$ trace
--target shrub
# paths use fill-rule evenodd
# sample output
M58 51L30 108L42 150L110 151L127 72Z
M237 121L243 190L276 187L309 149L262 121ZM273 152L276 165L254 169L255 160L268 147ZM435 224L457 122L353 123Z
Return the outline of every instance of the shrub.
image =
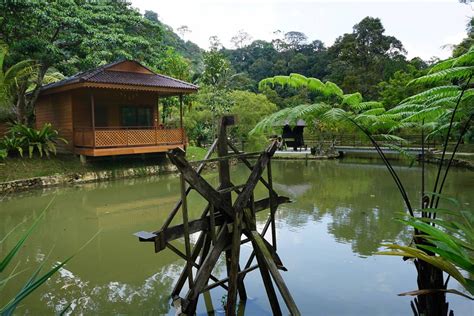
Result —
M58 131L53 129L51 124L47 123L40 129L38 130L19 123L15 123L10 127L7 137L6 135L0 143L0 149L5 150L8 154L17 153L23 157L23 152L27 150L31 159L35 151L37 151L41 158L45 154L48 158L51 153L56 154L56 145L60 142L68 143L67 141L59 136Z
M23 148L25 147L26 143L24 137L7 136L3 136L5 137L0 141L0 148L5 151L6 155L5 156L18 153L22 158L23 156Z

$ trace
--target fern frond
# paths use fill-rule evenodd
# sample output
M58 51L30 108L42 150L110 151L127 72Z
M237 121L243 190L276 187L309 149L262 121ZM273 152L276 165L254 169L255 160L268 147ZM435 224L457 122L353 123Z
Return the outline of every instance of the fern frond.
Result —
M389 113L385 112L385 113L378 115L377 118L384 121L398 121L413 114L413 112L405 112Z
M320 117L321 120L327 122L340 122L344 121L349 117L349 113L344 110L340 108L332 108L327 111L323 113Z
M376 108L370 109L360 114L363 115L372 115L377 116L383 113L385 113L385 109L382 107L378 107L380 108Z
M332 95L340 96L341 97L343 96L343 92L341 88L334 83L330 81L327 81L325 84L325 94L329 96Z
M295 88L306 87L308 83L308 78L302 75L295 73L291 73L288 80L288 83Z
M440 106L436 107L429 107L417 112L402 120L402 122L413 122L430 121L435 120L438 118L447 111L446 109Z
M362 96L359 92L355 92L357 93L347 94L343 95L342 98L343 99L342 104L345 104L351 106L351 107L358 104L362 102L363 97Z
M362 102L358 104L352 106L353 109L361 111L366 110L378 108L384 108L383 104L380 102L373 101L370 101L366 102Z
M308 90L312 92L318 92L324 94L324 92L326 87L324 83L323 82L316 78L308 78Z
M274 87L273 82L273 78L266 78L264 79L263 79L259 82L258 87L259 91L261 91L265 88L264 87L268 86L272 88Z
M405 104L401 104L387 111L386 110L386 114L393 114L400 113L413 112L421 110L426 107L425 106L421 104L413 104L407 103Z
M453 67L464 66L473 66L474 64L474 50L470 49L468 52L454 59L453 66Z
M436 72L450 68L452 68L455 61L455 58L451 58L440 62L436 64L429 70L428 74L436 73Z
M288 76L277 76L273 77L273 84L276 85L284 86L288 84L289 78Z
M406 103L422 103L433 98L442 98L455 96L459 94L460 90L459 86L451 85L445 85L443 86L435 87L422 92L407 98L402 101L401 104Z
M449 68L432 73L413 80L409 82L409 85L420 84L432 84L450 80L458 80L465 79L473 75L474 71L474 66L465 66L463 67Z
M320 116L331 108L332 107L324 103L317 103L315 104L306 105L306 106L300 109L302 110L298 113L297 118L315 117L316 118Z
M394 132L398 130L408 129L419 126L419 122L406 122L400 121L402 122L399 122L394 126L387 131L390 133Z
M448 123L441 125L440 126L438 122L433 122L433 123L428 125L427 124L428 128L432 130L426 137L427 139L430 138L438 136L444 136L449 128L450 124L451 123ZM452 128L456 128L461 124L458 122L453 122L452 127Z
M399 143L407 143L407 140L399 136L398 136L391 134L377 134L378 138L380 138L384 140L391 141L395 141Z

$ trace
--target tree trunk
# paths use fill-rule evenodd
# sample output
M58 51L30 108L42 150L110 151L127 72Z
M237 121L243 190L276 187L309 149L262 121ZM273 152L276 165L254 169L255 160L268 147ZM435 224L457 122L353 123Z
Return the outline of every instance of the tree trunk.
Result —
M443 292L435 292L424 295L419 295L415 301L415 305L418 313L418 315L431 316L447 316L449 312L449 305L446 300L446 294ZM443 272L439 269L424 261L420 260L415 260L415 264L418 274L417 281L419 289L446 289L444 282Z
M26 101L25 106L25 123L33 124L35 119L34 114L34 107L37 100L44 77L50 65L46 64L41 64L39 68L38 74L35 83L35 88L31 93ZM26 88L25 91L26 93Z

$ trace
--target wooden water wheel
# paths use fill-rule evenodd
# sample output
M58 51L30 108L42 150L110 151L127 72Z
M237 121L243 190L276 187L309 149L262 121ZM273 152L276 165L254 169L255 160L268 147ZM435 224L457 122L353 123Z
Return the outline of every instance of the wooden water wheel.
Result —
M300 315L299 311L279 271L286 270L276 252L276 236L275 213L280 204L290 202L287 197L279 196L272 188L271 158L276 150L276 142L272 143L266 150L260 153L242 153L228 140L226 127L234 124L234 116L223 116L220 121L218 135L204 159L195 170L184 157L184 152L178 149L168 152L168 157L180 172L181 188L181 197L160 229L152 233L143 231L135 234L142 242L153 242L157 253L166 248L171 250L187 262L171 294L178 315L195 315L199 295L219 286L227 290L226 315L234 315L238 296L242 302L248 299L243 281L249 272L259 269L273 314L278 315L282 314L273 283L276 285L291 315ZM188 221L187 196L192 189L196 190L208 203L199 219ZM239 159L252 171L245 184L235 185L231 182L229 163L229 159ZM218 162L219 184L216 189L208 183L200 174L204 167L208 162ZM226 257L227 277L221 280L212 274L222 252ZM261 233L256 230L256 213L270 208L269 216ZM240 248L245 243L251 243L253 250L245 265L240 266ZM254 189L259 181L268 189L268 198L254 201ZM180 251L169 242L184 237L185 252ZM181 208L182 224L169 226ZM200 233L193 248L189 240L192 233ZM271 227L271 244L263 237ZM180 295L187 280L190 289L182 296ZM218 158L209 158L214 150L217 150ZM232 192L236 192L237 196L232 202ZM256 158L256 162L252 164L249 158ZM267 168L267 179L262 175ZM256 257L257 264L251 265ZM230 148L234 153L228 154Z

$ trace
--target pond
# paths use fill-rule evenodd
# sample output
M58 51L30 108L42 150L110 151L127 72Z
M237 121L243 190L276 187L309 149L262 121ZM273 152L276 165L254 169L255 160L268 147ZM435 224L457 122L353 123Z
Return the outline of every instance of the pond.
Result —
M185 262L168 250L155 255L152 244L139 242L132 234L140 230L151 231L159 228L179 196L179 178L173 175L79 185L10 195L0 204L0 238L19 224L25 221L0 248L0 256L4 256L6 252L29 226L36 215L54 198L48 211L16 259L20 263L17 270L28 269L4 289L0 296L0 307L7 301L41 262L46 261L46 268L76 252L99 230L99 235L73 258L63 270L24 302L18 309L19 313L32 315L51 314L61 310L70 302L75 314L174 314L175 310L170 305L169 294ZM277 214L278 252L288 272L281 272L303 315L411 315L410 298L396 296L400 293L416 289L416 276L414 264L397 257L387 257L375 255L383 242L409 242L411 232L394 220L404 208L394 184L384 166L378 160L346 159L338 161L273 161L274 187L279 193L290 197L294 203L282 205ZM467 208L473 205L474 178L472 172L453 168L445 192L455 197ZM253 315L271 314L259 272L255 271L246 277L245 282L249 299L245 307L245 314ZM420 191L419 166L395 166L412 197ZM449 295L448 300L456 315L470 315L474 310L473 304L461 297ZM192 217L198 217L204 205L202 198L192 193L188 202ZM232 174L235 184L243 183L249 173L244 165L233 166ZM213 309L221 313L224 293L219 287L211 291ZM206 307L211 308L204 299L199 299L198 314L206 314ZM260 227L264 224L267 214L260 212L257 219ZM429 165L428 180L435 177L435 166ZM205 177L215 183L218 175L210 171ZM251 250L247 244L242 251L242 256L246 259ZM224 274L225 266L221 261L215 274ZM258 187L257 197L265 197L263 187ZM173 243L183 250L183 240ZM459 285L451 280L450 287L460 289Z

